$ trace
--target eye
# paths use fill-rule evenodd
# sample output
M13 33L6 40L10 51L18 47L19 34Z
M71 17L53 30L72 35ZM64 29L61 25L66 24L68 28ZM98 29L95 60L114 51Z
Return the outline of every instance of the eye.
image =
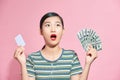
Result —
M50 27L50 24L45 24L45 27Z
M59 23L57 23L56 26L59 27L62 25Z

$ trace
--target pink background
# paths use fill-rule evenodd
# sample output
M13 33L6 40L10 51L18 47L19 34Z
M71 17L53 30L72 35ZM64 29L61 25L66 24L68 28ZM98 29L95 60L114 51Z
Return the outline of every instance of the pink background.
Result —
M85 53L76 35L78 31L79 31L84 28L91 28L95 30L98 34L102 40L103 50L98 52L99 57L96 60L92 65L90 71L89 77L88 80L120 80L120 50L120 20L120 1L118 0L0 0L0 37L1 35L0 42L0 55L1 53L0 60L0 80L20 80L21 73L20 72L20 66L18 62L13 58L14 52L14 51L17 46L14 39L15 36L20 33L23 37L26 43L25 50L26 48L26 55L30 54L30 53L38 50L41 49L44 44L44 42L42 36L40 36L39 31L39 21L40 19L46 12L53 11L58 13L63 17L65 25L65 33L60 44L63 48L67 49L71 49L75 50L78 54L82 66L84 66L85 57Z

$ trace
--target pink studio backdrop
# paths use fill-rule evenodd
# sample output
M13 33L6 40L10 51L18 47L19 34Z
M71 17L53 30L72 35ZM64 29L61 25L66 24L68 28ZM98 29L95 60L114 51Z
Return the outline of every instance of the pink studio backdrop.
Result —
M21 80L20 75L21 77L20 67L19 63L13 58L14 52L14 51L17 46L14 39L15 36L20 33L23 37L26 43L25 50L26 55L30 54L30 53L38 50L41 49L44 44L44 42L42 36L40 36L39 31L39 21L40 19L46 12L53 11L58 13L63 17L65 25L65 32L60 44L62 48L68 49L72 49L76 51L79 57L82 66L84 66L85 57L85 53L76 35L78 31L79 31L84 28L91 28L95 30L101 38L103 47L103 50L99 52L98 53L99 56L92 65L90 70L90 74L89 75L88 80L120 80L120 50L120 33L119 29L120 25L120 1L118 0L16 0L0 0L0 37L1 35L0 42L0 55L1 53L0 60L0 80Z

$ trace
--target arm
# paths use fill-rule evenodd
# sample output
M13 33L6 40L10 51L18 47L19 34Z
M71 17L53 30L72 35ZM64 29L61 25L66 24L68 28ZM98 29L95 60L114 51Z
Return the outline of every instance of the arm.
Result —
M97 53L96 49L95 49L90 45L88 49L88 51L86 55L86 59L84 68L82 74L73 75L71 78L71 80L87 80L90 68L90 67L93 62L97 57Z
M22 47L18 47L15 52L14 55L14 56L19 62L21 66L22 78L22 80L35 80L35 78L29 77L28 77L26 65L26 58L24 52L24 48Z
M22 76L22 80L34 80L36 79L32 77L28 77L27 71L26 64L25 65L21 65Z

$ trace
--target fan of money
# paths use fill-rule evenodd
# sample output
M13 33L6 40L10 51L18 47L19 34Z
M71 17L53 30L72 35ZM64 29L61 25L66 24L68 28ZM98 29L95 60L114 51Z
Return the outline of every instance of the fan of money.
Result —
M102 43L99 37L95 31L91 29L82 29L81 31L77 33L77 35L81 43L83 48L84 48L85 51L88 51L88 46L90 45L94 46L92 47L94 48L98 51L102 50L102 44L100 43Z

